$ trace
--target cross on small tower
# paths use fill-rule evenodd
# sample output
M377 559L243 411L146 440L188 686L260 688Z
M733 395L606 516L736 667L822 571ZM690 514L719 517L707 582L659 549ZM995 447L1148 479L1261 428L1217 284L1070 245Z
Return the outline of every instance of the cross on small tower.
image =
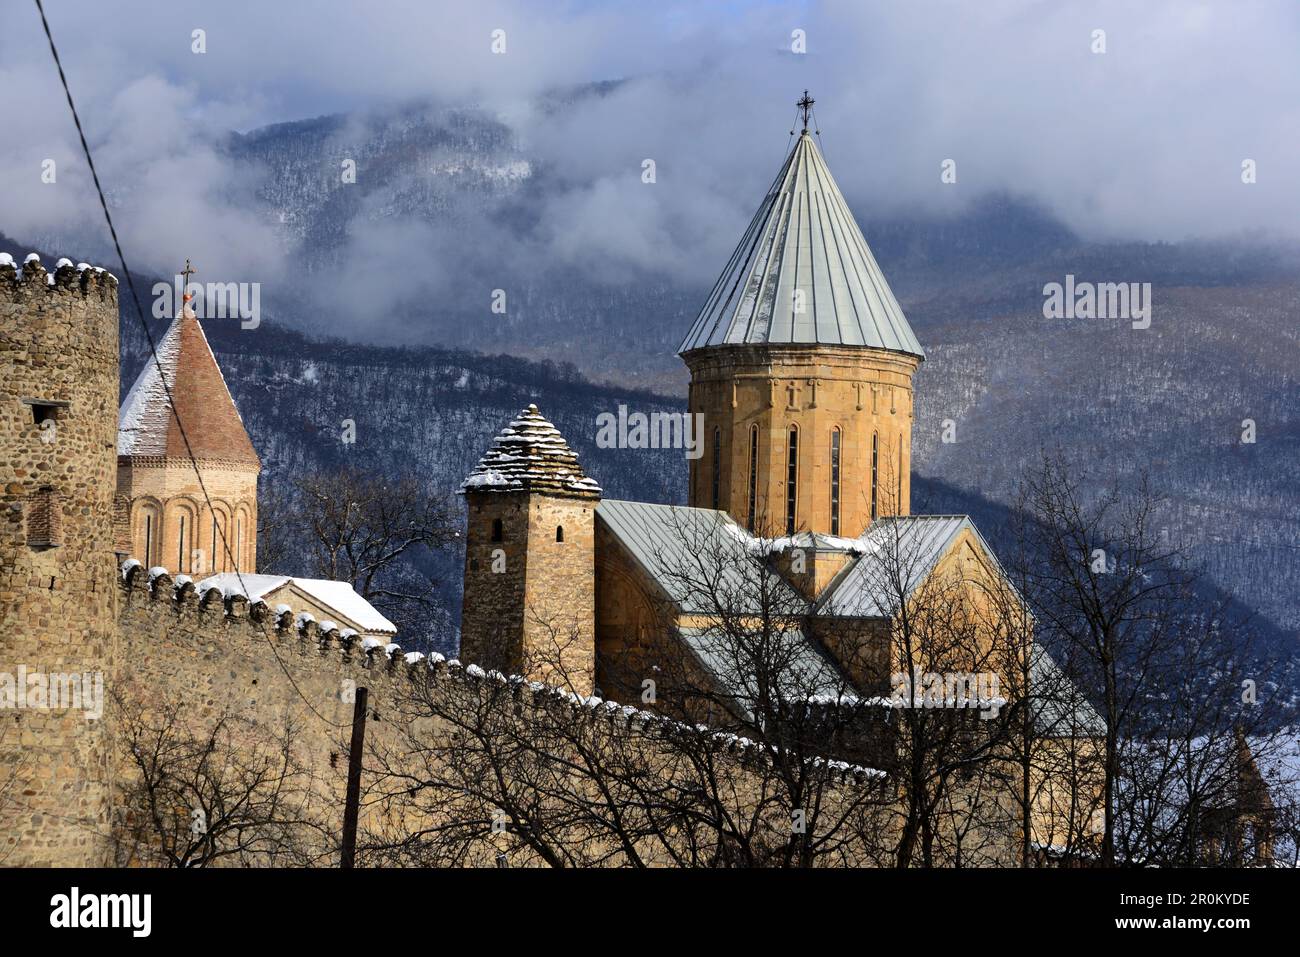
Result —
M808 90L805 90L802 97L796 104L801 111L802 117L803 132L806 133L808 130L809 117L815 100L809 96Z
M189 278L197 272L191 265L191 261L187 257L184 269L181 271L183 302L188 303L192 297L188 290Z

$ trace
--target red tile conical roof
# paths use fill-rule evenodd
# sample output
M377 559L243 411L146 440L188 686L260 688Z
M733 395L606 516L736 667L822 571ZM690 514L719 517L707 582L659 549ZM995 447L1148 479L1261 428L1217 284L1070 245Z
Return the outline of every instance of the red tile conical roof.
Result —
M118 433L118 456L157 456L186 458L186 448L161 380L164 375L195 459L260 467L260 462L197 317L187 303L157 346L158 363L151 356L120 407Z

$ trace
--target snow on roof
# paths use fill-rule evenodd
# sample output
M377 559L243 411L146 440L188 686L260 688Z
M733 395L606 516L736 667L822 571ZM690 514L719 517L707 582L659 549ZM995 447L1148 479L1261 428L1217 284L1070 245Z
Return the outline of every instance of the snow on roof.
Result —
M157 362L151 355L120 406L118 428L118 455L185 456L187 452L166 393L170 390L195 458L260 465L211 347L193 310L186 304L156 346Z
M214 587L221 589L224 595L246 594L250 601L257 601L287 584L291 584L312 599L365 631L396 634L398 628L377 610L370 602L356 592L350 583L345 582L277 575L220 573L204 579L197 586L200 593ZM240 586L241 576L245 587Z
M899 597L892 584L898 577L905 594L910 595L930 574L942 556L964 528L968 529L984 543L968 516L960 515L911 515L878 518L856 542L861 556L819 599L818 615L831 617L886 618L894 615ZM985 544L985 551L992 556L991 550Z
M462 484L462 491L538 491L578 497L598 497L601 492L600 486L583 472L577 456L554 425L539 413L536 405L530 405L495 438L493 445Z

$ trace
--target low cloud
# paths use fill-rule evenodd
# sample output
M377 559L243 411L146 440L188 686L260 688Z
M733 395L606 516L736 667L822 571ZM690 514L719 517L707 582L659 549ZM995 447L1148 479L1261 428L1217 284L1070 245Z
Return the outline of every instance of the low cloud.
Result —
M1294 236L1300 197L1288 177L1300 165L1299 24L1286 0L1238 5L1181 2L1103 3L1081 7L1026 2L668 6L384 3L170 3L166 17L145 0L127 0L106 16L98 5L59 4L50 18L132 265L168 275L189 255L210 279L251 279L289 289L303 269L296 236L278 218L276 169L233 160L220 146L227 131L340 110L357 116L332 142L361 141L375 129L362 118L413 102L472 108L502 121L526 173L491 196L454 198L434 216L408 214L367 197L332 244L330 268L315 272L308 297L329 305L352 334L383 337L390 311L445 302L450 312L486 296L507 260L515 282L543 281L550 271L578 270L594 281L707 284L718 272L784 158L798 93L812 90L826 158L860 217L954 213L988 192L1005 191L1037 200L1086 237L1178 240L1258 231ZM10 10L1 39L0 231L80 256L107 258L107 238L35 12ZM555 91L616 79L600 93L566 96ZM41 184L41 162L56 160L58 184ZM940 182L940 163L955 160L957 184ZM190 52L193 29L205 30L207 54ZM1241 163L1257 162L1258 183L1242 184ZM789 50L795 28L807 34L806 55ZM492 32L505 30L506 54L492 53ZM640 180L645 159L655 161L655 184ZM1105 30L1106 53L1094 53L1096 30ZM361 279L390 275L391 289Z

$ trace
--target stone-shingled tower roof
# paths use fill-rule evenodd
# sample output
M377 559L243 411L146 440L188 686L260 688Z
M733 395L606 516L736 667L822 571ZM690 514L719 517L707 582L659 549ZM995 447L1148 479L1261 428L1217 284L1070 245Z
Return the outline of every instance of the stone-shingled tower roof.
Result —
M184 458L188 455L177 422L171 411L159 372L160 365L196 459L260 467L260 462L213 353L195 313L187 301L157 346L158 363L150 357L120 407L118 426L118 456Z
M533 492L579 498L599 498L602 489L594 480L586 476L578 462L578 457L552 423L539 413L537 406L531 404L496 437L492 446L463 483L462 492Z
M829 170L811 134L804 129L678 351L682 354L708 347L752 344L854 346L895 351L924 358L924 353Z

